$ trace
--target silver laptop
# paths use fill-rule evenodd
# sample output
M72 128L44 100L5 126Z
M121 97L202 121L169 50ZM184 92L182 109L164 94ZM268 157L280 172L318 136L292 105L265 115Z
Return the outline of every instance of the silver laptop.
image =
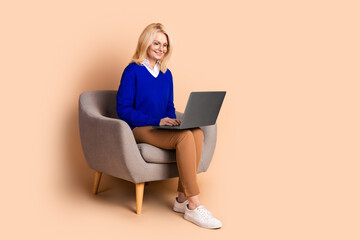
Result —
M182 120L181 124L176 126L153 126L153 128L162 129L178 129L176 130L188 129L215 124L221 107L226 93L225 91L214 91L210 92L191 92L186 107Z

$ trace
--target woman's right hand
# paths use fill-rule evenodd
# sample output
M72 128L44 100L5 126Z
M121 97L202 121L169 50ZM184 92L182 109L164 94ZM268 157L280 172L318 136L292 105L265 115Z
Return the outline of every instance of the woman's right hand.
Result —
M174 119L166 117L160 120L160 125L159 123L160 127L162 125L173 126L180 125L181 121L180 119Z

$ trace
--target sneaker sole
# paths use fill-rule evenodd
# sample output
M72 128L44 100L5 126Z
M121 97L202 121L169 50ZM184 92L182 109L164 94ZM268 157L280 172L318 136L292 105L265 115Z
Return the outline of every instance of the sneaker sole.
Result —
M218 227L206 227L202 226L197 223L193 221L191 220L193 219L188 218L187 215L184 215L184 219L185 219L190 222L200 227L208 229L219 229L223 226L222 225Z

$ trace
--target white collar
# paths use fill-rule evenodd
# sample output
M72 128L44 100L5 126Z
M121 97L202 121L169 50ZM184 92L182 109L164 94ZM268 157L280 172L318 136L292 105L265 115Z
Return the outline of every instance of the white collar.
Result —
M153 69L152 66L151 68L149 61L147 59L144 59L143 63L142 61L142 65L144 65L153 76L156 77L158 76L160 70L159 67L159 62L157 61Z

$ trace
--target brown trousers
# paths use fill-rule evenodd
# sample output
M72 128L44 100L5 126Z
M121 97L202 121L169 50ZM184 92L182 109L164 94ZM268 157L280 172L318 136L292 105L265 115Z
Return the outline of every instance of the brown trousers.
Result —
M194 196L200 193L196 178L197 176L197 172L201 157L204 138L202 130L198 128L187 130L175 130L155 129L150 126L146 126L142 127L136 127L132 130L137 143L147 143L163 149L176 149L176 158L179 175L178 188L177 192L182 192L188 197Z

